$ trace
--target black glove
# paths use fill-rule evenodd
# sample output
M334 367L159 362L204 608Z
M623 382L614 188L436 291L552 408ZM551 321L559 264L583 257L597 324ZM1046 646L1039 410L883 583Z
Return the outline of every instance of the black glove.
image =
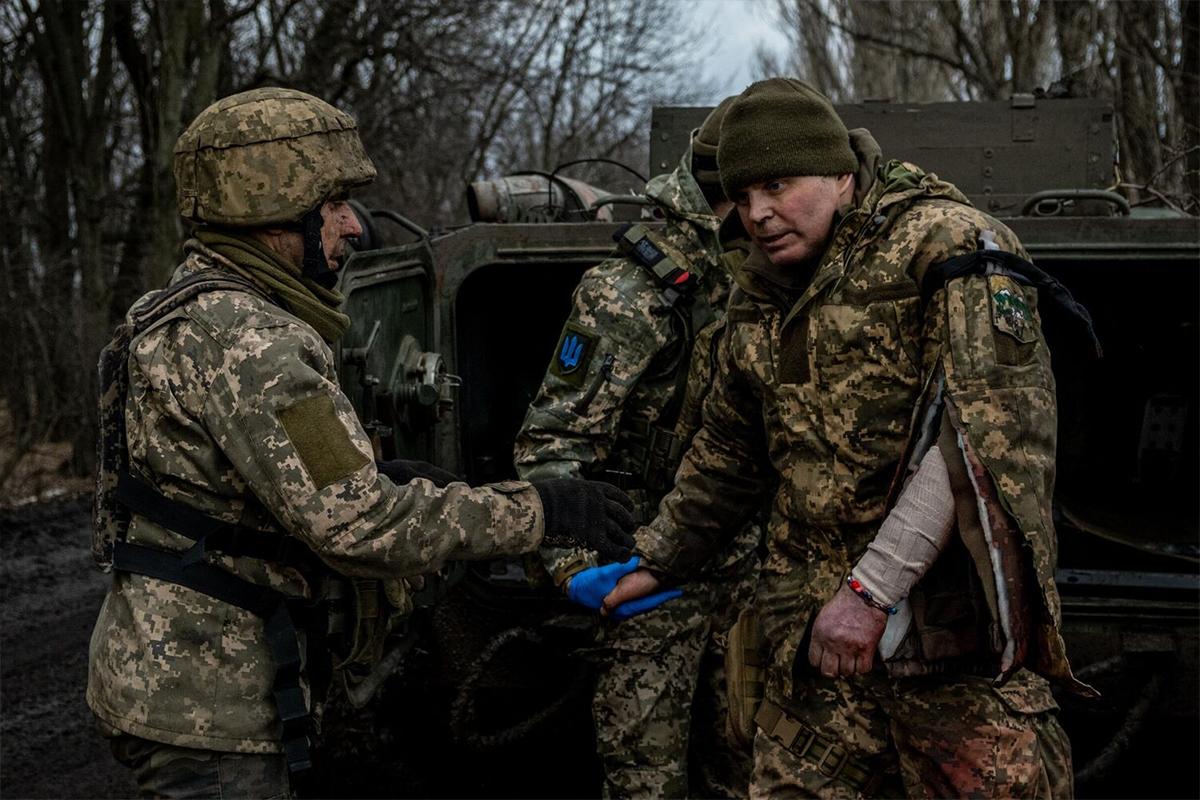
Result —
M631 532L637 527L632 513L634 506L633 501L622 491L614 486L602 482L579 479L555 479L533 482L543 505L545 521L544 544L560 547L581 546L597 552L603 561L624 561L630 556L634 542Z
M424 478L433 482L439 489L451 483L461 481L460 477L451 472L424 461L408 460L396 460L376 462L378 471L385 475L394 483L398 485L404 485L416 478Z

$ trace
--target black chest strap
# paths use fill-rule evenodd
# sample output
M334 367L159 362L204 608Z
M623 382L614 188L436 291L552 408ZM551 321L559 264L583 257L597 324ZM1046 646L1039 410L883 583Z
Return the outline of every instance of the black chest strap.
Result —
M302 635L313 652L324 645L325 627L314 619L314 608L305 598L291 598L273 589L251 583L207 562L204 555L211 550L231 556L244 556L284 564L298 569L310 583L321 562L295 538L280 533L257 531L220 520L167 497L128 471L118 474L117 499L127 510L194 541L195 545L180 554L118 540L113 544L113 568L177 584L243 609L263 619L266 641L275 669L271 691L282 726L282 743L290 772L296 773L311 768L311 738L313 727L299 679L306 664L301 647ZM320 672L323 660L317 657L308 669ZM328 676L313 675L318 680Z
M183 555L117 540L113 550L113 568L180 585L243 609L263 619L267 645L275 667L272 694L282 726L282 744L290 772L308 770L312 765L310 753L312 726L300 681L301 671L304 665L300 644L300 632L305 626L306 603L301 599L289 598L276 590L251 583L203 561L185 564Z
M278 532L258 531L214 518L183 503L169 499L143 480L126 471L118 473L117 499L127 509L169 530L193 540L195 544L183 556L186 563L201 562L208 551L217 551L233 557L249 557L283 564L296 569L307 579L312 579L316 571L321 569L321 563L312 551L295 538Z

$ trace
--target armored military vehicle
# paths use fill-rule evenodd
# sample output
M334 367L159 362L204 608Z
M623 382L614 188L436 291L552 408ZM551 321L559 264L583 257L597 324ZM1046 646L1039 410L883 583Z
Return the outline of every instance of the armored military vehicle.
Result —
M1198 670L1197 415L1200 224L1196 218L1131 205L1106 188L1114 183L1113 109L1105 101L1016 95L1008 102L930 104L865 103L838 107L848 126L870 128L888 156L908 159L956 183L977 204L1015 229L1038 265L1060 279L1091 312L1106 356L1096 363L1047 320L1060 402L1059 467L1055 504L1060 543L1059 576L1069 651L1079 674L1104 692L1097 702L1061 698L1074 744L1080 796L1196 796ZM367 234L341 279L353 325L341 343L340 377L382 456L430 460L477 483L513 477L512 442L548 363L580 273L610 253L619 218L639 215L638 198L614 196L554 173L524 173L470 187L471 224L432 236L391 210L361 211ZM386 683L381 715L403 715L405 778L417 793L453 795L596 795L599 786L586 700L586 662L574 653L590 641L592 620L528 581L519 560L455 568L430 586L408 636L368 684ZM671 170L708 108L659 108L652 115L649 175Z

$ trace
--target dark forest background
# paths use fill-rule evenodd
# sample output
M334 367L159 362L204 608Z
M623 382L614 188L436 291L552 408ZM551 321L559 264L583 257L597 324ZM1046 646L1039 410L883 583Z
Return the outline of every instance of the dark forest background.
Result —
M311 92L354 114L380 176L363 198L368 205L388 206L430 228L466 222L463 188L471 181L524 169L544 169L584 156L615 158L641 170L645 162L649 112L654 105L712 103L722 84L704 65L717 36L680 0L6 0L0 11L0 499L26 492L14 488L24 458L49 442L61 443L61 468L80 476L90 471L95 439L95 355L134 298L165 280L176 261L184 231L176 215L170 158L176 138L189 121L215 98L260 85L285 85ZM838 101L996 99L1041 88L1053 94L1108 97L1116 108L1119 153L1111 185L1136 204L1167 205L1194 215L1200 208L1200 0L1121 2L1114 0L764 0L744 13L770 13L791 42L788 53L747 53L758 75L791 74L810 79ZM573 172L613 190L633 189L623 172Z

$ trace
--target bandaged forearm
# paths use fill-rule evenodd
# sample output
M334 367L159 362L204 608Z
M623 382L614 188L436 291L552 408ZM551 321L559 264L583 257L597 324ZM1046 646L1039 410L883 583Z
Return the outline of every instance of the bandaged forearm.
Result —
M951 537L955 515L955 507L947 468L938 447L934 445L922 460L919 468L882 524L878 533L852 572L877 601L891 607L904 599L936 559Z

